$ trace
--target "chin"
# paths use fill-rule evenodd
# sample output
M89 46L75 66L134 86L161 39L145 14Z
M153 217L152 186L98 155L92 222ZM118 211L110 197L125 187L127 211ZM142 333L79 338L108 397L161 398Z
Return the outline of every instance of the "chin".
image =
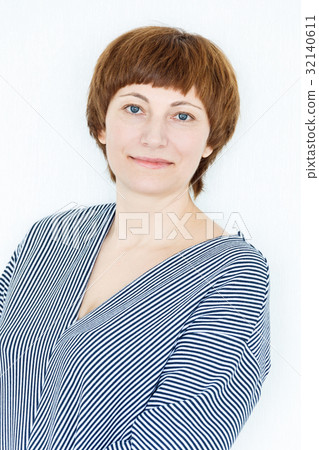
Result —
M164 184L162 179L156 180L156 177L149 176L151 177L144 177L144 179L138 180L135 177L135 180L130 180L128 176L123 182L122 180L118 183L119 191L122 184L126 190L130 190L132 192L136 192L137 194L148 195L158 195L169 194L170 192L168 188L167 184Z

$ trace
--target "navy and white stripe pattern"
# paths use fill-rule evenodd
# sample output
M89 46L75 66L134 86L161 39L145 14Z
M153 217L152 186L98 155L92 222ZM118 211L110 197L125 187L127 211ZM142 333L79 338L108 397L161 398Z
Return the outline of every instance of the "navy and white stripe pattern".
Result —
M52 214L34 223L14 252L0 278L0 437L2 450L177 450L225 450L230 448L261 395L261 388L270 367L269 306L269 266L262 253L246 241L241 232L235 235L218 237L186 248L153 267L78 321L77 316L98 251L114 219L117 204L109 203Z

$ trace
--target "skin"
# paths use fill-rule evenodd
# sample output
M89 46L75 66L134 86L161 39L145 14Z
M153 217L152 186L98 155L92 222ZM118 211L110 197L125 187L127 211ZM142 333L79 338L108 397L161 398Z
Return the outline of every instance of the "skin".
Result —
M106 145L108 162L116 176L117 204L115 219L109 233L109 238L117 241L118 248L133 248L137 246L154 249L172 245L172 236L177 245L183 240L189 239L189 247L198 239L198 232L202 233L206 227L205 221L196 219L196 213L200 211L190 197L188 185L202 157L208 157L214 150L206 145L210 129L208 117L203 104L196 94L194 87L184 96L180 91L169 88L155 88L150 85L141 85L133 84L120 89L111 100L105 118L106 129L100 131L99 138L100 142ZM151 229L141 234L136 234L132 229L141 227L141 220L131 218L127 223L131 227L125 239L119 239L120 213L147 213ZM159 169L152 169L140 166L131 158L142 157L163 158L171 162L169 166ZM176 226L167 213L172 213L181 220L186 213L192 213L183 226L190 233L176 233ZM162 238L159 239L155 229L155 213L162 212ZM176 102L187 102L188 104L172 105ZM205 240L204 234L201 240Z

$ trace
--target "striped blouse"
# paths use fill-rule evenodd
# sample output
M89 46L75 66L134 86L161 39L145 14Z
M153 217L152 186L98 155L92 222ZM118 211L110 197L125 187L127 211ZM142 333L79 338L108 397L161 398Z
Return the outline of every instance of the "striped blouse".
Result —
M242 233L210 239L182 250L151 268L78 321L78 313L98 251L115 217L116 203L107 203L55 213L41 219L33 224L15 250L0 279L0 438L2 450L177 450L225 450L230 448L260 397L262 385L270 367L269 308L269 266L262 253L246 241Z

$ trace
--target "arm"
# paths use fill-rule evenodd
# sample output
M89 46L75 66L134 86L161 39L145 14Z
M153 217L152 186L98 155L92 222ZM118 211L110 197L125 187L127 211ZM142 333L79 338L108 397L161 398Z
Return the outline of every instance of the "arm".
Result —
M211 289L184 326L176 345L162 373L155 390L144 410L137 417L132 427L130 440L118 441L107 447L107 450L133 449L138 450L229 450L260 397L262 384L270 369L269 316L268 302L269 284L269 269L267 261L261 256L255 254L251 258L232 264L217 283Z
M2 313L4 305L5 300L9 289L10 283L20 255L26 239L27 233L22 240L17 246L14 250L0 277L0 318Z

